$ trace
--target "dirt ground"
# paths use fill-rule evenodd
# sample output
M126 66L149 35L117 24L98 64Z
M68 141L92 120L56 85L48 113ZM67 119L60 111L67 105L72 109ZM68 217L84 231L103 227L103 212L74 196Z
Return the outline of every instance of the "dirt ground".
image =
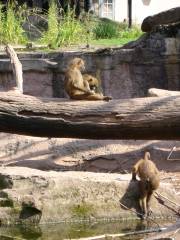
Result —
M20 166L47 171L49 170L62 171L84 171L110 173L130 173L132 166L139 158L143 157L144 151L146 150L150 151L152 159L156 164L161 174L161 181L167 183L173 183L175 194L180 194L180 142L176 141L140 141L100 140L89 140L71 139L39 138L7 134L0 134L0 164L10 166ZM169 159L168 156L173 147L176 147Z

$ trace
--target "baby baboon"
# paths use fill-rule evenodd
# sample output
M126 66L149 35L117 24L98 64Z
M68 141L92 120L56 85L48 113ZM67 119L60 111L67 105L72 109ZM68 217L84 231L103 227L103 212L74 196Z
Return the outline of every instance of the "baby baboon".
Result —
M83 74L83 80L88 82L90 89L96 93L98 93L102 95L103 96L101 88L99 82L99 80L95 77L91 75L87 74Z
M154 190L156 190L159 186L160 181L159 176L159 172L156 166L150 159L150 154L149 152L145 152L144 159L140 159L133 167L132 172L132 180L136 180L136 175L138 175L140 179L139 184L140 193L140 197L139 202L141 210L143 215L142 218L145 218L150 215L151 212L150 207L150 200L152 196Z
M70 61L68 68L65 74L65 89L70 98L78 100L102 100L109 101L111 98L98 93L95 93L95 91L91 90L88 82L85 78L84 80L81 72L85 67L84 65L84 61L80 58L74 58L74 59Z

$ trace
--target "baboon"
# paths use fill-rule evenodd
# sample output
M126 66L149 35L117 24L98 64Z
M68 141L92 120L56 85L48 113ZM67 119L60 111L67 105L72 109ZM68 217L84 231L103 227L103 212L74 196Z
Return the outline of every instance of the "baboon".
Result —
M140 159L133 167L132 172L132 180L136 180L136 175L138 175L140 179L139 184L140 196L139 203L141 210L143 219L147 217L151 214L150 205L150 201L154 190L156 190L159 186L160 181L159 176L159 172L156 166L150 159L150 154L149 152L145 152L144 159Z
M83 79L83 78L81 71L85 69L85 65L83 60L80 58L75 58L71 60L68 66L68 68L65 74L65 89L70 98L78 100L103 100L108 101L112 98L105 96L104 96L98 93L95 93L95 91L91 90L89 84L87 80Z
M103 96L102 90L99 83L99 80L95 77L91 75L87 74L83 74L83 80L88 82L90 89L96 93L97 93Z

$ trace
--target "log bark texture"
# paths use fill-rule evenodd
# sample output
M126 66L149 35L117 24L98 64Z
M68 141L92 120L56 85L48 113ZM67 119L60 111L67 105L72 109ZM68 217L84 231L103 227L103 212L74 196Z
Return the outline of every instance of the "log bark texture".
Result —
M150 98L128 99L114 100L109 102L99 101L79 101L64 99L45 99L9 92L2 92L0 95L0 131L4 132L43 137L63 137L91 139L173 139L180 140L180 96L176 96L159 98Z
M178 8L169 9L171 10L161 12L161 13L150 16L144 19L142 24L141 27L142 31L146 32L150 32L155 26L160 25L175 23L179 22L180 20L180 7L176 7Z

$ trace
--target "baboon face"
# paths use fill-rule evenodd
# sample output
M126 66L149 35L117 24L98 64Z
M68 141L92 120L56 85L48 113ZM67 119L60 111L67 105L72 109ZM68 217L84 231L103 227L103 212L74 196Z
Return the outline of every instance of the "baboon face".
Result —
M73 68L76 68L74 67L78 68L78 69L83 71L84 69L85 71L85 64L83 60L84 59L79 58L75 58L71 61L70 62L69 66Z

